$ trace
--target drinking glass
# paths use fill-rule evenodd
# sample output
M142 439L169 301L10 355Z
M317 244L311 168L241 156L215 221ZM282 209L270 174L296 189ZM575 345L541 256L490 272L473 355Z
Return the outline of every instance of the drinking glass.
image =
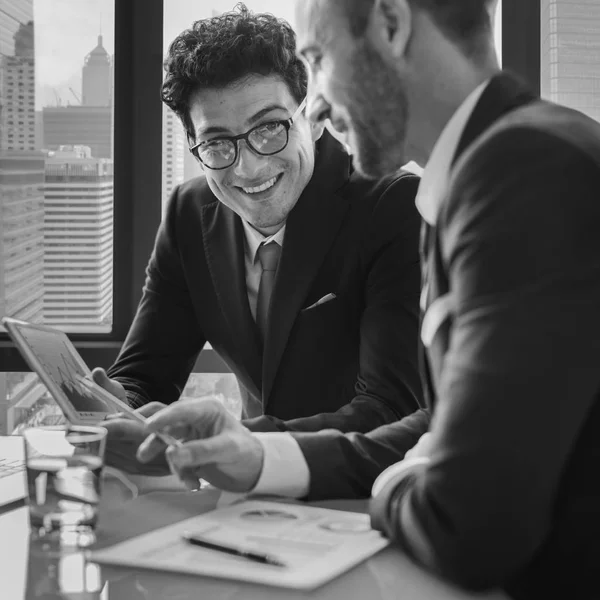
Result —
M107 430L102 427L73 425L65 425L33 427L23 430L29 498L30 531L34 538L59 541L61 545L89 546L94 543L101 489L101 479Z

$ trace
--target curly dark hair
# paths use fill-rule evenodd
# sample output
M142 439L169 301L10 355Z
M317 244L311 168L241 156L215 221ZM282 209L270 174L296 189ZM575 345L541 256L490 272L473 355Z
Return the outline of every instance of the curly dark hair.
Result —
M242 3L238 3L231 12L194 22L191 28L183 32L171 43L164 65L166 74L161 91L162 101L177 114L183 123L189 141L195 141L195 135L189 112L190 97L197 90L203 88L223 88L250 74L279 76L287 85L293 97L300 103L307 92L307 73L304 65L296 54L296 36L289 23L270 14L254 14Z

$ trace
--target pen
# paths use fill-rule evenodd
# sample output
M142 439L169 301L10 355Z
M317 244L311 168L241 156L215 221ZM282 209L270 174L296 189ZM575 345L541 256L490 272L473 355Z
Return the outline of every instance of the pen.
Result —
M190 544L230 554L241 557L264 564L281 567L286 567L287 565L273 556L219 543L198 536L187 532L181 537Z

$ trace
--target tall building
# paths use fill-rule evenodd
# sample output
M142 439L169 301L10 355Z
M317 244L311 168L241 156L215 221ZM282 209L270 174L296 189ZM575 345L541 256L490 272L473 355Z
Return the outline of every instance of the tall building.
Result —
M35 69L33 0L2 0L0 11L0 316L7 315L38 322L43 319L43 202L44 158L36 144L35 111ZM14 412L17 407L29 406L44 396L44 389L33 374L0 373L0 434L10 431L14 423Z
M4 150L23 150L32 151L36 150L35 139L35 98L33 42L33 20L26 23L19 23L18 28L13 37L14 43L14 55L2 55L2 76L0 80L2 84L1 101L2 118L0 130L0 147Z
M98 45L86 56L82 72L82 105L87 106L108 106L111 104L112 82L112 70L110 58L108 53L103 46L102 35L98 35Z
M0 314L35 322L42 321L43 314L42 299L44 291L43 286L43 228L44 216L43 197L44 159L40 153L13 150L9 152L0 152Z
M43 132L44 148L53 152L63 145L90 147L93 158L113 158L113 72L112 61L102 42L102 35L99 35L97 46L85 57L82 69L82 84L81 105L43 107Z
M92 158L89 148L81 146L63 146L46 160L44 207L45 218L44 231L44 319L46 323L69 331L110 332L112 319L113 204L113 160Z
M581 111L600 122L600 0L541 0L541 89L543 97Z
M176 186L184 181L184 152L187 152L186 139L182 125L175 113L165 106L163 109L163 126L162 191L162 203L163 211L172 191Z
M185 140L184 155L184 182L203 174L202 170L196 158L189 151L188 147L187 140Z
M35 101L35 72L33 18L33 0L23 1L7 2L7 7L0 12L0 313L35 321L42 321L43 267L43 185L44 157L36 148Z
M63 145L81 145L89 147L94 158L111 158L112 132L112 111L110 106L67 106L63 107L43 107L43 131L44 147L49 150L54 151Z

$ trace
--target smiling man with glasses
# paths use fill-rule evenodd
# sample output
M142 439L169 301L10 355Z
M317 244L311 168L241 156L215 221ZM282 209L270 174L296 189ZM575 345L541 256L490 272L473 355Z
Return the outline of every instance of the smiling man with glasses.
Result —
M419 282L418 238L420 223L414 203L418 178L403 171L380 180L369 180L354 172L348 152L321 124L311 123L304 113L308 74L295 52L295 36L288 23L266 14L253 14L240 4L233 12L197 22L172 42L165 64L166 74L162 90L163 101L179 116L186 130L191 151L204 171L202 176L182 184L173 192L149 263L143 297L123 349L108 375L97 368L95 380L148 415L157 409L155 402L171 404L180 396L200 351L208 341L236 375L243 397L243 425L254 431L316 431L328 428L365 432L403 417L419 408L421 392L417 363L417 334ZM164 459L144 467L135 461L135 449L146 434L136 422L116 419L109 423L108 461L126 470L160 474L169 472Z

